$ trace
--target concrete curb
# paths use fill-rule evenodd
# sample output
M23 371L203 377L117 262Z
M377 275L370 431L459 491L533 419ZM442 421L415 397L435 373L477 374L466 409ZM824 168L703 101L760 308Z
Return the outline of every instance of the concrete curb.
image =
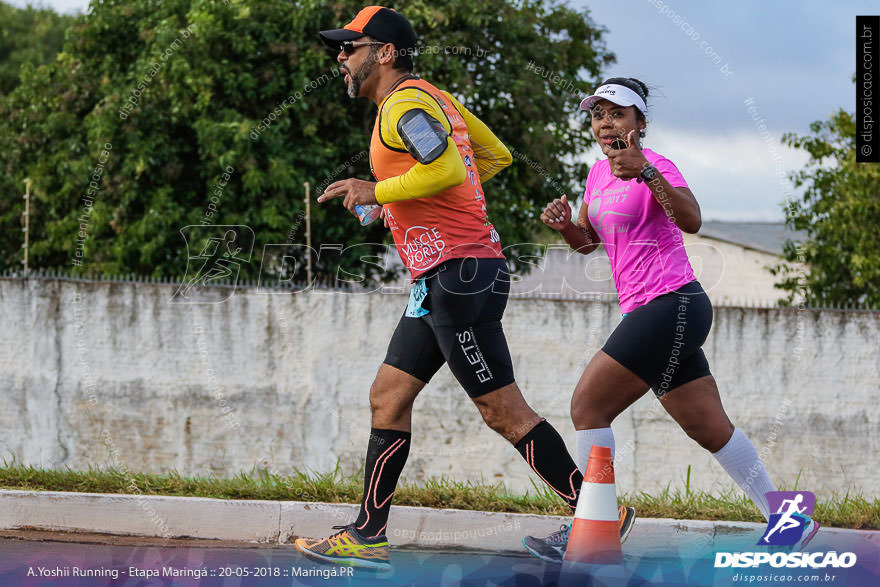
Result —
M12 530L26 528L54 531L81 532L167 538L193 538L283 544L291 543L296 536L326 536L333 525L346 524L355 519L359 507L351 504L336 504L132 495L0 490L0 529ZM569 518L528 514L499 513L403 506L391 508L388 537L393 546L416 546L420 548L451 548L522 552L521 537L528 535L543 536L570 522ZM697 556L723 544L729 549L732 542L753 545L766 526L755 523L638 518L626 547L638 552ZM823 541L839 536L865 538L880 547L880 532L822 528Z

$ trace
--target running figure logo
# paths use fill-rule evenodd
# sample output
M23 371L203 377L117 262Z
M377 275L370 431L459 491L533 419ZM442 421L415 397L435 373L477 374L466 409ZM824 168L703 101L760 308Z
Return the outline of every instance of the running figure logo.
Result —
M786 546L793 545L799 542L805 530L810 524L815 505L815 495L808 491L777 491L765 493L771 512L777 512L771 514L768 523L767 530L757 544L762 546L773 545Z
M180 286L171 299L176 302L198 303L223 301L232 295L232 290L207 292L205 286L225 283L234 287L239 276L241 265L249 263L254 241L254 233L249 227L240 225L190 225L180 230L186 241L188 257L186 274Z

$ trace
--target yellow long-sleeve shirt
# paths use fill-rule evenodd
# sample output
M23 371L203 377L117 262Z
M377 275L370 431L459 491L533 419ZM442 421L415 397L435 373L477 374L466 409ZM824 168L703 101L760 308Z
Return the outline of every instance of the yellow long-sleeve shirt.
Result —
M378 182L375 191L377 200L380 204L430 196L466 181L466 169L459 151L450 136L446 150L435 160L427 164L417 163L404 174ZM406 149L397 129L401 116L413 109L422 109L439 121L450 135L452 129L444 111L433 97L419 88L406 88L396 92L382 104L382 114L380 131L383 142L389 146L398 149ZM509 151L487 126L446 91L442 92L453 104L465 121L481 183L485 182L499 171L512 163L512 157Z

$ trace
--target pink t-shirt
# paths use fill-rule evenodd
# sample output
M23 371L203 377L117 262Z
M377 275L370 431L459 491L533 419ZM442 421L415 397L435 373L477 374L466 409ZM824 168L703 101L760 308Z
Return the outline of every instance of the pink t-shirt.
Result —
M605 247L610 260L613 278L617 289L621 311L627 313L666 293L673 291L695 279L683 242L682 232L668 216L644 182L622 180L611 174L609 162L606 158L593 165L588 175L584 197L589 219ZM647 148L642 153L674 187L688 187L680 172L671 161Z

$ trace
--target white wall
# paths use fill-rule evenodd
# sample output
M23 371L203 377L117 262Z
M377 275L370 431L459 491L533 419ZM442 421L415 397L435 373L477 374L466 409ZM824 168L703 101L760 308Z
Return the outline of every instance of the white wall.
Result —
M773 286L780 279L770 273L769 268L784 262L778 256L703 236L686 234L683 241L695 273L714 304L774 307L788 293ZM601 248L587 256L572 251L566 243L534 244L522 248L521 253L532 267L530 272L516 275L511 291L514 295L537 294L572 296L594 296L611 301L618 299L606 252ZM399 257L393 249L386 254L385 262L388 267L402 267ZM402 290L408 290L409 278L406 272L394 284ZM787 263L796 269L797 264Z
M327 471L339 460L347 472L360 466L369 432L368 390L406 299L402 295L319 292L291 295L240 289L226 302L198 305L169 303L173 285L0 279L0 379L6 402L0 413L0 454L27 464L49 467L109 466L136 471L231 475L258 465L284 474L295 467ZM876 407L880 396L880 313L775 309L716 308L714 328L705 348L731 419L752 437L775 481L791 486L800 473L799 487L823 493L849 490L879 496L880 415ZM616 303L511 298L504 321L520 384L530 402L574 445L568 410L571 391L585 364L620 319ZM515 450L482 423L475 409L444 367L416 402L414 444L404 476L410 479L444 475L460 480L502 481L515 490L530 489L530 473ZM681 487L688 465L692 465L691 487L723 491L730 483L711 457L685 437L652 397L645 397L616 422L618 485L622 491L657 491L669 484Z

